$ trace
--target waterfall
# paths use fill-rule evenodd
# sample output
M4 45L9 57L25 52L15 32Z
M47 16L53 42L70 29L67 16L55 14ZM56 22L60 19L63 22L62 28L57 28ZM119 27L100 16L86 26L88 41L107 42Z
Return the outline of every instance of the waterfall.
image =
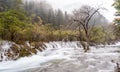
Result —
M45 68L47 64L48 68L50 64L53 63L53 69L62 68L63 67L66 68L66 64L68 69L69 67L70 66L74 66L71 68L73 68L77 66L79 67L77 68L81 68L79 72L83 72L83 71L87 72L91 71L92 72L115 72L115 71L117 67L116 63L119 63L120 65L120 47L119 49L120 44L118 43L113 45L108 45L103 48L102 45L97 47L97 48L93 46L90 47L90 51L89 51L86 53L85 54L83 48L81 48L81 46L78 41L72 42L64 42L58 41L60 42L52 42L44 43L43 47L46 49L41 52L38 49L36 54L29 55L31 56L22 57L16 60L12 60L4 61L0 62L0 72L14 72L23 71L23 72L27 70L28 72L29 70L30 69L40 67L39 69ZM1 44L1 48L5 48L0 51L6 52L3 50L9 50L11 45L11 44L15 44L11 42L5 42L2 46ZM58 63L58 65L59 67L54 66L55 61L62 61L59 63L63 63L62 67L60 66L62 65ZM27 41L27 45L30 46L31 44L30 45ZM66 61L64 64L64 59ZM70 64L73 63L72 65ZM31 47L32 49L32 46Z

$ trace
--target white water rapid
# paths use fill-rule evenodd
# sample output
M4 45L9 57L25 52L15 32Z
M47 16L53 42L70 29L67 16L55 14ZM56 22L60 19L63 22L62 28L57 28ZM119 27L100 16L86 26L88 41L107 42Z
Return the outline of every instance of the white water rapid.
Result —
M42 52L38 52L37 54L32 56L26 57L21 58L15 61L4 61L0 62L0 72L58 72L62 72L63 71L55 71L56 70L60 67L61 69L59 70L64 70L64 67L65 68L69 68L71 71L68 72L72 72L104 72L115 72L115 71L117 68L116 62L120 64L120 43L117 43L113 45L108 45L105 47L101 45L102 46L94 47L89 47L92 49L86 53L84 53L83 49L80 47L79 42L48 42L50 43L45 43L46 47L46 50ZM29 69L48 67L51 62L54 64L52 61L56 61L54 60L58 61L62 60L63 61L62 63L58 63L58 67L54 66L50 66L55 70L53 71L51 69L48 71L42 71L42 69L37 71L33 71ZM9 48L10 45L9 44L5 44L3 48ZM76 66L72 67L71 66L75 65ZM73 68L75 69L70 69L71 68ZM47 66L45 65L48 64ZM72 62L72 65L71 64Z

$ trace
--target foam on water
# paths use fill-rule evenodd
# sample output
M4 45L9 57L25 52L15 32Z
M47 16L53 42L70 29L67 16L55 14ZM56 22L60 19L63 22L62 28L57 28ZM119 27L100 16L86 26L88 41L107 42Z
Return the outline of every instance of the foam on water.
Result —
M21 71L32 68L41 67L46 63L51 61L52 60L61 59L65 59L69 61L70 60L76 60L75 64L76 63L78 62L76 61L80 61L81 65L81 68L84 68L80 70L82 71L81 72L83 71L81 70L85 71L84 70L88 72L90 71L93 72L114 72L116 68L116 62L120 63L120 53L116 52L120 49L118 46L119 46L120 42L119 44L114 44L118 47L113 48L109 45L109 46L106 47L108 48L98 48L98 49L94 47L91 47L91 49L88 53L84 53L83 49L80 47L79 42L48 42L50 43L45 43L46 47L46 50L42 52L39 52L35 55L28 57L21 58L15 61L6 61L0 62L0 72L16 72ZM115 60L114 61L114 62L111 61Z

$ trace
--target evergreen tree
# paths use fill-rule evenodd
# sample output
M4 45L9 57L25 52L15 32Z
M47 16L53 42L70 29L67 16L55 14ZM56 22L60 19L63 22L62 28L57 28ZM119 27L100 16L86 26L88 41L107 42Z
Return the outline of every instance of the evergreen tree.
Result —
M114 22L115 24L114 32L115 31L114 33L119 40L120 36L120 18L115 18ZM117 11L115 15L118 16L120 16L120 0L115 0L115 1L113 5L116 9Z

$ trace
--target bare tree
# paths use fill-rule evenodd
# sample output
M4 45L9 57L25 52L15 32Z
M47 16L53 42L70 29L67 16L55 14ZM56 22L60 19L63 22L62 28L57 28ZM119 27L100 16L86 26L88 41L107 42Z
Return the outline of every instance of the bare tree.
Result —
M100 8L96 8L96 9L92 7L88 6L84 5L86 6L82 6L79 10L76 10L72 13L74 14L73 23L78 25L77 26L77 27L79 31L79 35L77 37L79 38L80 42L83 47L86 53L89 49L90 43L90 34L95 25L94 15L95 17L96 14L100 14L99 13Z

